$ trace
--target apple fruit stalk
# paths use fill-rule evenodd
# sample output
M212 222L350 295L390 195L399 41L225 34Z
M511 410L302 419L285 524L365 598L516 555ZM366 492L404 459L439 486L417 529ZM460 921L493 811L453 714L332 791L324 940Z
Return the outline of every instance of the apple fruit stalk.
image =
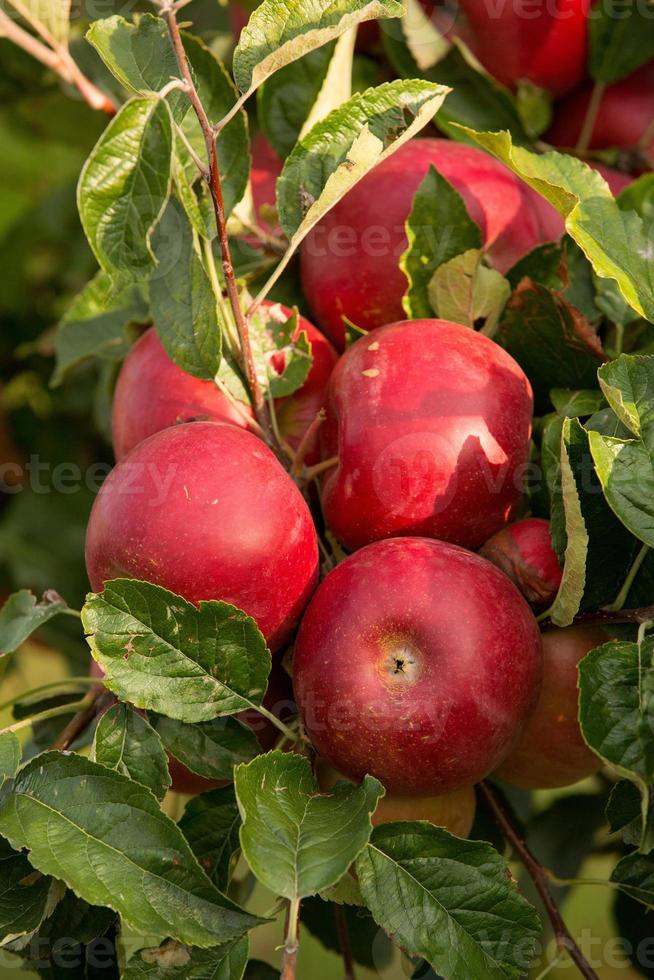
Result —
M533 613L514 585L493 565L474 554L444 542L420 538L398 538L370 545L343 561L322 582L305 612L296 642L293 668L295 693L305 731L319 754L332 766L355 782L372 773L392 795L437 796L474 784L498 766L513 746L534 707L540 688L542 664L541 638Z
M326 420L321 432L324 458L339 457L336 465L325 476L322 492L323 511L328 526L349 551L385 537L408 535L437 537L475 550L509 521L521 495L523 467L528 458L533 402L529 381L512 357L492 341L467 327L440 320L415 320L388 325L355 342L340 359L329 383Z

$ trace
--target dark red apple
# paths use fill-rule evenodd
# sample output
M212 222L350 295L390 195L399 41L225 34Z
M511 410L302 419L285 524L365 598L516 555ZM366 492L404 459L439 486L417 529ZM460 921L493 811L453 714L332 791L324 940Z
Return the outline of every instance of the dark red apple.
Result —
M460 0L460 6L465 15L466 24L465 39L479 60L492 75L507 86L514 87L521 81L527 80L557 96L561 96L578 86L586 76L586 60L588 41L587 25L590 0L509 0L495 4L487 0Z
M245 428L252 417L251 407L242 403L235 404L211 381L201 380L186 373L168 357L155 331L152 327L134 345L123 364L115 391L112 415L113 444L117 460L121 460L133 448L150 435L176 423L197 419L227 422ZM313 363L308 377L303 387L292 395L276 401L276 410L282 434L293 449L297 449L304 434L324 404L327 383L337 359L336 353L324 336L305 318L299 316L296 338L305 331L311 344ZM285 323L292 312L279 304L265 303L270 315ZM318 455L317 438L305 458L308 463L316 462Z
M463 326L439 320L420 320L391 324L358 341L342 356L330 380L326 423L323 427L324 457L338 456L338 465L328 473L323 486L323 509L328 526L350 551L381 538L407 534L441 538L475 550L510 519L522 492L523 469L528 455L533 402L530 384L518 364L493 341Z
M273 651L280 648L287 640L316 584L318 561L317 541L311 514L298 489L271 452L256 436L230 425L211 422L192 422L163 430L136 447L109 475L95 502L87 530L86 563L93 590L101 590L105 581L122 576L150 581L186 598L191 603L217 598L233 604L255 619Z
M588 748L581 733L578 718L578 664L589 651L609 641L609 634L596 627L571 627L546 632L543 636L543 684L536 708L515 747L496 773L499 778L511 784L529 789L544 788L557 788L575 783L599 771L602 766L602 760Z
M518 522L502 530L495 535L481 548L479 553L498 567L510 578L532 605L541 606L550 604L558 592L562 576L562 570L552 545L548 520L530 518Z
M415 139L406 144L362 179L323 219L307 237L301 247L302 282L308 302L318 322L336 345L342 348L345 336L342 317L346 316L359 327L370 330L403 318L402 298L407 288L406 277L399 267L399 260L407 245L405 225L416 192L432 164L462 195L472 218L479 226L491 260L503 273L534 247L549 239L543 236L539 219L524 185L502 164L477 148L442 139Z
M469 786L440 796L402 796L386 794L379 802L375 811L371 818L373 826L378 826L384 823L399 821L426 820L437 826L444 828L457 837L464 838L468 836L473 825L476 811L476 795L473 787ZM333 788L337 782L347 780L344 776L332 767L323 759L318 758L315 767L316 776L321 790L325 792Z
M357 782L367 773L377 776L390 794L436 796L471 785L496 768L515 742L534 707L540 689L542 658L540 634L531 610L514 585L489 562L456 546L428 539L398 538L368 546L339 564L320 585L303 618L296 643L293 669L295 694L305 728L318 753L336 769Z
M636 148L648 132L650 137L643 149L649 156L649 170L654 166L654 131L652 127L654 116L654 60L625 79L607 87L602 97L597 117L589 144L589 149L596 150L607 148ZM553 145L572 148L577 145L591 97L592 87L588 86L579 92L572 95L558 106L552 126L546 138Z

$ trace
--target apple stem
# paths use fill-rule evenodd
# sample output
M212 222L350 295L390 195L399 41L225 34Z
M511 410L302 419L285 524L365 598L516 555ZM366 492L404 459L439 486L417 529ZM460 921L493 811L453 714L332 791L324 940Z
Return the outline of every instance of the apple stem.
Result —
M294 898L289 901L286 920L285 937L280 980L295 980L297 960L299 945L299 921L300 899Z
M346 919L342 905L334 904L334 912L338 937L342 955L344 968L344 980L356 980L352 953L348 928Z
M489 808L494 819L506 840L529 874L548 914L559 949L566 951L579 970L580 974L588 980L599 980L598 975L588 962L569 931L564 921L548 886L547 873L537 860L522 836L514 825L512 817L498 793L488 782L484 781L478 785L479 792Z
M579 154L583 155L587 152L592 138L605 89L605 85L600 82L596 82L594 86L575 150Z
M302 438L296 452L293 457L291 471L293 475L297 477L301 476L305 458L316 435L326 417L325 409L321 408L307 429Z
M617 612L622 610L635 579L650 549L648 545L643 544L637 556L632 565L630 570L620 591L613 603L605 608L605 612Z
M308 482L315 478L324 472L337 466L339 462L339 456L333 456L311 467L305 469L304 476L307 481Z
M202 130L209 167L208 176L203 169L202 175L208 184L213 204L222 256L222 268L228 297L238 333L242 363L249 389L256 418L270 447L276 450L276 444L263 391L257 376L247 318L242 309L230 250L222 187L217 155L217 135L209 120L192 77L177 19L177 6L167 0L153 0L166 24L179 69L187 88L187 94Z

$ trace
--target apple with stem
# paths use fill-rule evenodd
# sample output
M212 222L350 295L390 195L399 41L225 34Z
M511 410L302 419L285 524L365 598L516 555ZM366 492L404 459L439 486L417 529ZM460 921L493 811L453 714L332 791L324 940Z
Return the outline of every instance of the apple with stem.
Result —
M587 653L609 641L609 634L597 627L571 627L548 630L543 635L543 683L536 707L514 748L496 772L497 777L513 785L530 789L551 789L573 784L599 771L603 764L601 759L589 749L583 738L578 721L578 664Z
M339 348L344 347L343 315L367 331L404 318L402 299L409 284L398 263L407 246L405 226L415 194L432 164L462 196L472 219L479 225L490 261L503 273L541 242L548 241L524 185L503 164L476 148L445 139L412 139L363 178L311 231L301 246L301 273L304 290L310 307L319 324Z
M518 522L498 532L481 548L479 553L503 571L520 590L531 605L538 606L549 605L554 599L561 584L562 570L551 541L549 520L529 518Z
M317 537L311 514L300 492L268 447L259 438L235 426L213 422L191 422L163 430L141 443L116 466L103 485L92 510L87 531L86 560L91 587L98 593L107 580L123 577L145 580L164 587L194 603L215 598L232 604L254 618L273 651L284 646L316 585L318 568Z
M471 329L442 320L415 320L388 325L356 341L340 359L329 383L326 421L322 429L323 455L336 463L323 480L322 499L326 524L350 551L381 538L407 534L440 538L475 550L509 521L522 493L523 468L528 458L533 403L530 385L519 365L497 344Z
M180 422L201 419L230 423L247 429L253 422L251 405L241 402L211 381L197 378L183 371L166 353L154 328L150 328L135 344L128 354L121 369L115 391L112 412L112 430L114 450L117 460L124 458L130 450L152 434ZM336 353L324 336L305 318L299 316L294 340L305 332L311 344L312 366L304 385L290 396L276 400L275 409L281 433L291 449L297 451L305 433L325 403L327 383L337 359ZM269 302L264 304L267 315L283 324L293 313L282 305ZM316 432L305 457L305 463L315 463L319 457ZM272 367L281 373L284 369L283 351L272 356Z
M531 610L516 588L497 568L477 555L447 543L421 538L397 538L370 545L343 561L322 582L304 615L296 642L293 668L294 688L305 731L319 754L336 769L357 782L367 773L377 777L391 795L434 797L472 785L497 767L513 746L536 703L541 683L542 657L540 633Z

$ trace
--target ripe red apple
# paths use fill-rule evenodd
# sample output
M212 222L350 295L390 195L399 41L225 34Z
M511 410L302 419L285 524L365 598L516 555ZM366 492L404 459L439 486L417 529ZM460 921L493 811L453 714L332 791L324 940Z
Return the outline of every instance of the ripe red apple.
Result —
M135 446L154 433L180 422L198 419L226 422L245 428L252 417L251 407L242 403L236 405L211 381L201 380L186 373L171 360L162 346L155 329L151 328L132 347L121 369L114 397L112 416L113 445L117 460L121 460ZM292 395L276 401L276 410L282 434L293 449L297 449L304 434L324 404L327 383L337 359L336 353L324 336L305 318L299 316L296 338L305 331L311 344L313 363L308 377L303 387ZM270 315L284 323L291 315L291 310L278 304L265 303ZM310 464L318 459L317 437L305 459ZM283 366L274 359L284 357L282 353L273 357L273 365L282 372Z
M503 272L539 244L545 241L538 218L522 183L498 161L476 148L441 139L415 139L406 144L362 179L322 220L307 237L301 247L301 268L304 291L317 321L338 347L344 346L343 314L366 331L404 318L402 298L407 288L407 280L398 263L407 246L405 223L411 209L414 196L432 164L461 194L472 218L480 227L491 261Z
M304 616L296 643L294 661L294 688L304 726L315 748L334 768L358 782L367 772L379 778L390 794L436 796L473 784L494 769L512 747L535 704L540 687L542 660L540 633L531 610L514 585L488 561L453 545L423 538L397 538L368 546L339 564L320 585Z
M492 75L507 86L514 87L522 80L527 80L557 96L565 95L582 82L586 74L586 57L588 42L587 20L591 0L512 0L500 3L491 3L486 0L460 0L460 6L465 16L465 39L479 60Z
M649 155L649 168L654 167L654 132L652 128L654 96L654 60L621 81L607 87L601 99L600 107L588 148L595 150L607 148L635 148L640 144L645 134L649 133L648 145L643 148ZM589 86L572 95L558 106L552 126L546 138L549 142L561 147L573 147L577 144L588 109L593 87Z
M328 526L350 551L378 539L406 534L441 538L473 549L479 547L509 520L521 494L523 470L528 454L533 403L530 384L518 364L494 342L466 327L440 320L418 320L388 325L354 343L336 365L328 390L327 419L322 431L324 457L338 456L338 465L327 474L323 487L323 509Z
M376 810L371 818L373 826L396 821L426 820L437 826L443 827L455 836L463 838L468 836L473 825L476 809L476 795L473 787L469 786L440 796L409 796L385 795L379 802ZM315 767L316 775L321 791L328 791L339 781L347 780L344 776L332 767L323 759L318 758Z
M526 788L556 788L572 784L593 774L601 769L603 761L587 747L581 733L578 718L578 664L589 651L609 641L608 633L596 627L572 627L548 631L543 634L543 684L536 707L515 747L495 774L507 783Z
M498 567L510 578L532 605L549 605L555 597L561 584L562 570L552 545L548 520L530 518L518 522L498 532L481 548L479 553Z
M257 437L234 426L212 422L192 422L163 430L136 447L109 475L95 502L87 530L86 563L93 590L101 590L105 581L121 576L146 580L171 590L193 603L216 598L233 604L255 619L273 651L280 648L289 636L316 584L318 561L316 534L311 515L302 495L271 452Z

